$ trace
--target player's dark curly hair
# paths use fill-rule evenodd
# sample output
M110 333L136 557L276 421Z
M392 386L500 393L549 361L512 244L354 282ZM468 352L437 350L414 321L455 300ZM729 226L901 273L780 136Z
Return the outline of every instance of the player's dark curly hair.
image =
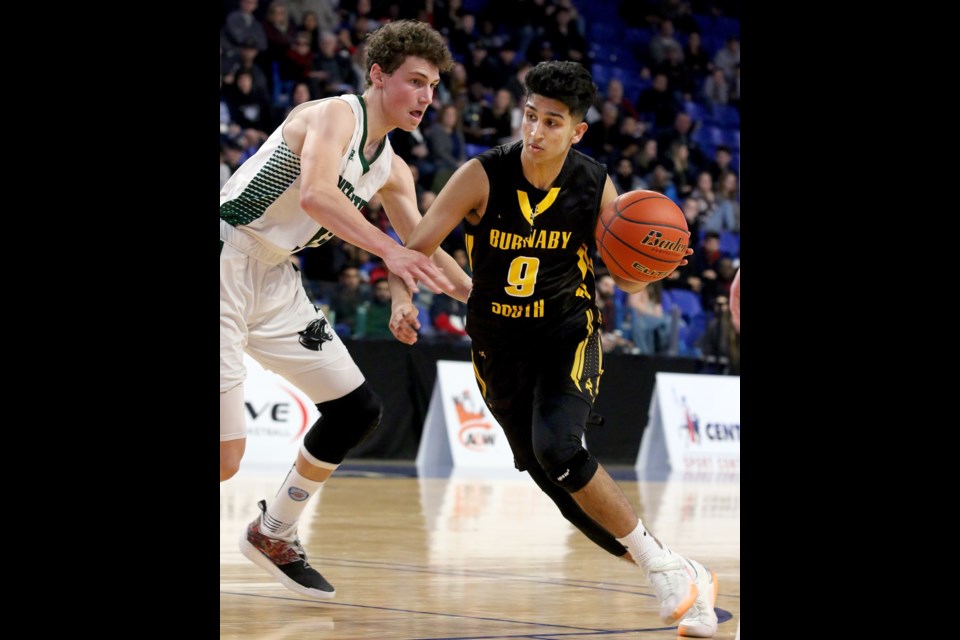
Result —
M453 67L453 59L440 34L427 24L413 20L400 20L388 23L370 34L366 41L366 84L371 85L370 69L374 63L378 63L386 74L390 74L396 71L409 56L421 57L437 66L440 72L447 72Z
M579 63L568 61L551 61L539 63L527 72L525 79L526 95L535 94L562 102L568 107L575 121L581 121L596 98L597 89L589 72Z

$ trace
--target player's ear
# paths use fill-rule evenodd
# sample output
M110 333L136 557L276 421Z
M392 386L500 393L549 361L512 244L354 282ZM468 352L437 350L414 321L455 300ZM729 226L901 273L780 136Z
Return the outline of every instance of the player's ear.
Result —
M572 139L572 143L574 144L578 143L588 129L588 124L585 122L580 122L575 128L575 134Z
M382 68L379 63L375 63L371 66L370 73L371 81L375 87L382 88L384 81L384 73Z

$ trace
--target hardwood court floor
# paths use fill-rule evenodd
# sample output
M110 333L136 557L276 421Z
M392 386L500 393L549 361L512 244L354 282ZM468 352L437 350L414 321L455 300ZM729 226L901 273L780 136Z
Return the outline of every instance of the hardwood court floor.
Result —
M241 474L220 485L220 638L369 640L498 638L559 639L676 638L676 629L660 623L654 592L639 569L600 550L564 520L527 475L514 472L490 477L417 478L391 473L360 474L340 468L308 506L299 530L311 563L338 589L334 600L312 601L289 591L240 554L236 539L257 513L256 501L274 495L285 473ZM652 532L675 549L697 559L718 573L720 588L716 606L720 621L716 639L734 639L740 612L740 513L739 480L723 481L618 482Z

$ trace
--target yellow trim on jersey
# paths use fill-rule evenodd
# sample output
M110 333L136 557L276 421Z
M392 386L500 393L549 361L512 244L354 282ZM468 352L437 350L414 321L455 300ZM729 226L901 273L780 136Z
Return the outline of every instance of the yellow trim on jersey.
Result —
M528 194L524 191L517 191L520 208L522 213L528 222L533 226L534 216L534 208L531 207ZM560 188L555 187L550 189L544 199L537 204L535 208L538 215L544 213L554 202L559 194Z
M472 257L472 253L474 242L474 235L465 232L465 245L466 251L468 258L468 264L472 272L473 270Z
M578 250L578 267L581 273L581 278L585 280L587 272L593 273L593 269L592 260L589 254L589 250L586 244L582 244ZM578 297L590 298L590 295L588 294L585 282L582 281L575 294Z
M587 325L588 335L577 347L570 375L578 390L582 391L580 380L583 374L585 358L585 353L587 345L593 333L593 315L591 310L585 310Z
M487 394L486 389L486 384L483 380L479 372L474 360L473 352L471 350L471 361L476 379L477 379L481 392L483 398L486 398Z
M580 380L582 374L584 363L584 355L586 344L586 339L577 345L577 347L570 376L578 390L582 391Z

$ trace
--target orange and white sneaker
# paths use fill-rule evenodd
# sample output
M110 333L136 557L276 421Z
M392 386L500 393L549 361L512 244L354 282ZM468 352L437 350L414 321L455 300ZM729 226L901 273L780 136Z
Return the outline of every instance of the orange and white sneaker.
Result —
M690 637L709 638L714 636L717 630L718 622L714 607L718 591L718 580L715 572L709 570L699 563L692 560L686 560L697 572L697 581L698 595L694 603L685 614L678 627L679 636Z
M667 552L651 560L647 568L647 577L656 592L659 603L659 614L662 621L667 624L675 624L693 605L697 596L697 574L695 569L685 558L671 551Z

